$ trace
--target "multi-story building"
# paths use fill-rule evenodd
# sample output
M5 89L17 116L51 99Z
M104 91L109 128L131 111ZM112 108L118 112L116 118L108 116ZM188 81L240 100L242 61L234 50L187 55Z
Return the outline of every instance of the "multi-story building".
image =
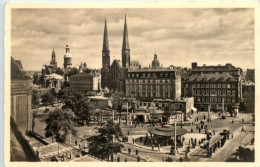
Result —
M195 74L187 76L183 78L182 79L182 97L194 97L195 105L195 107L199 109L200 110L207 110L209 105L211 105L211 109L215 109L219 110L222 109L223 105L224 105L226 111L228 105L229 106L233 106L239 103L240 101L240 89L240 82L239 77L234 77L229 74L225 73L219 74L213 73L215 74Z
M11 57L11 97L10 101L11 105L11 113L10 115L12 119L17 126L19 130L23 132L23 133L27 131L28 132L32 130L32 114L31 107L32 107L31 103L32 95L32 91L31 87L32 81L29 76L26 76L25 72L24 72L22 64L20 60L16 60Z
M78 93L86 93L90 91L98 91L101 87L101 75L98 73L81 73L74 75L70 77L69 76L69 80L70 86L73 92Z
M242 96L242 79L241 75L242 73L242 69L236 67L229 63L225 65L209 66L204 65L199 67L196 62L192 64L192 68L189 75L184 75L182 78L182 97L189 97L194 96L195 106L200 110L207 110L210 104L212 109L223 109L227 110L227 107L230 106L238 105L241 100Z
M132 70L130 68L127 72L126 77L126 95L129 96L137 97L154 98L159 98L180 99L181 95L181 79L179 71L177 71L171 68L159 68L158 60L157 59L157 54L155 57L157 61L152 63L154 66L151 68L144 68Z
M224 66L219 64L220 65L212 66L208 66L205 64L202 66L198 66L196 62L194 62L193 61L192 66L191 74L229 74L234 77L240 77L242 73L242 69L240 68L238 68L229 63L228 63L225 65Z

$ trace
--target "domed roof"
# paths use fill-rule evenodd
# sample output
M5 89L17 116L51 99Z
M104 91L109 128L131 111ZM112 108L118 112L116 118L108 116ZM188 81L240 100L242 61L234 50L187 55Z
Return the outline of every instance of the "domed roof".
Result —
M152 62L152 68L156 68L160 67L160 63L158 59L157 60L157 55L155 52L154 56L154 60Z

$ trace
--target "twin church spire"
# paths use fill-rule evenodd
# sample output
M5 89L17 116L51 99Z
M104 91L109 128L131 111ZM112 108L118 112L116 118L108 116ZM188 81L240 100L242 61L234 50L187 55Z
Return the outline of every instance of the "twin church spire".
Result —
M125 19L123 35L122 53L122 66L126 68L128 68L130 65L130 51L128 38L128 34L127 25L126 17L125 15ZM110 66L110 55L109 44L107 28L107 23L105 18L104 34L103 41L102 58L102 68L109 68Z

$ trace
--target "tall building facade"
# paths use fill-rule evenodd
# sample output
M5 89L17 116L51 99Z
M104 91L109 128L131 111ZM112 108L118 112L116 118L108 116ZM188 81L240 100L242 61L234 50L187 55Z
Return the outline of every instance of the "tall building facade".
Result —
M186 76L182 78L182 97L194 97L195 107L199 110L208 110L208 106L211 105L211 109L222 110L224 106L225 111L229 107L236 105L238 105L241 100L242 94L241 69L237 68L230 64L227 64L223 66L220 65L216 66L207 66L205 65L201 66L197 66L197 63L192 63L192 67L191 74Z
M110 54L109 45L108 36L106 20L105 19L104 34L103 41L102 58L102 62L101 79L101 87L103 88L108 87L106 88L110 88L109 81L109 76L110 60Z
M10 115L12 119L15 123L20 131L24 132L28 132L32 130L32 112L31 110L32 106L31 102L32 98L32 88L31 90L32 81L30 77L26 76L25 72L24 72L22 64L20 60L16 60L11 57L11 97L10 101L11 105L11 113Z
M179 71L175 70L171 68L160 68L157 65L153 67L155 68L144 68L132 70L128 70L126 76L126 95L129 96L139 97L152 98L172 99L176 100L181 98L181 79Z
M70 77L69 78L70 88L71 86L72 91L76 93L87 93L89 91L98 91L100 88L101 84L100 82L101 78L100 73L81 73L74 75Z

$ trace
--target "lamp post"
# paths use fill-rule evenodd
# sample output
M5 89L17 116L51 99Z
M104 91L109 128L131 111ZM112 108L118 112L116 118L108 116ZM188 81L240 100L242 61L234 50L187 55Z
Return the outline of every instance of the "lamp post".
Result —
M211 105L209 105L208 108L208 122L210 122L210 115Z
M224 114L224 96L222 99L222 117Z
M127 103L127 108L126 106L127 110L126 119L126 123L128 126L128 101Z
M174 120L174 150L173 154L176 155L177 154L176 147L176 120Z

